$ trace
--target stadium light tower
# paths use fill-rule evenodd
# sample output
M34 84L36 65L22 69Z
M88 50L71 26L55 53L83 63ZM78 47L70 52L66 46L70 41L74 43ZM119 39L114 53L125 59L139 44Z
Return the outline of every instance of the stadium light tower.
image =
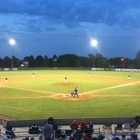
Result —
M9 42L9 44L13 46L14 45L16 44L14 43L16 43L14 39L10 39ZM13 68L13 47L12 48L12 70Z
M124 69L125 67L125 59L124 58L120 58L122 59L120 60L124 62Z
M96 47L98 43L97 40L91 40L91 45L94 47ZM94 66L94 56L93 58L93 68ZM94 55L94 49L93 51L93 57Z

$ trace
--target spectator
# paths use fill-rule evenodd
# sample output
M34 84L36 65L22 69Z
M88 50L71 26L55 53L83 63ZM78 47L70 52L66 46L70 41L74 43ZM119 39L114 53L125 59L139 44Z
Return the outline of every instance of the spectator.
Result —
M115 139L113 140L120 140L120 138L119 137L115 137Z
M119 140L126 140L125 135L123 134L121 139Z
M88 136L87 137L85 133L83 133L82 138L81 140L90 140L90 138Z
M135 140L139 140L137 136L137 134L135 134Z
M38 140L43 140L43 135L41 134L38 136Z
M6 137L4 137L3 140L8 140L8 138Z
M31 134L35 134L40 133L39 127L35 124L34 123L31 127L30 129L29 127L29 133Z
M77 132L78 126L78 125L75 119L70 125L71 130L74 130L72 131L76 130Z
M80 125L81 129L86 129L87 127L85 119L83 119L85 118L81 119Z
M34 137L31 137L30 140L34 140Z
M37 125L35 124L33 124L31 128L32 129L39 129Z
M24 137L26 138L22 140L29 140L29 137Z
M135 133L131 133L130 136L132 138L135 140L136 140L136 134Z
M7 136L7 138L14 138L15 136L15 135L14 131L12 127L7 126L6 129L5 133Z
M54 131L52 125L47 123L47 121L44 121L44 125L42 129L44 138L46 139L44 140L52 140L50 139L54 138Z
M59 137L58 140L66 140L62 137Z
M91 140L98 140L98 138L96 137L92 137Z
M90 123L88 127L91 129L93 129L93 122L91 120Z
M69 139L70 140L76 140L76 139L72 134Z
M131 133L130 136L132 138L135 140L140 140L137 138L137 134L133 133Z
M114 140L116 137L115 133L114 135L113 133L111 140Z
M135 140L131 137L128 137L127 140Z
M98 140L102 140L106 137L103 135L99 135L98 138Z

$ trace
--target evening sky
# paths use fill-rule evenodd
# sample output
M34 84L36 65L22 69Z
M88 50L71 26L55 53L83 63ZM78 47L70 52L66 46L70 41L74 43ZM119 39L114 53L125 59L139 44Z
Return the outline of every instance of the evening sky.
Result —
M11 57L13 53L13 55L22 60L25 56L33 55L35 57L39 55L51 57L55 54L58 56L65 54L75 54L79 56L87 56L91 53L92 54L101 53L104 57L111 58L118 57L122 57L134 59L136 57L136 53L140 50L140 0L1 0L0 9L0 57L3 58L7 56ZM98 41L98 45L94 49L90 42L92 39L96 39ZM8 39L12 38L16 40L16 44L12 46L8 43Z

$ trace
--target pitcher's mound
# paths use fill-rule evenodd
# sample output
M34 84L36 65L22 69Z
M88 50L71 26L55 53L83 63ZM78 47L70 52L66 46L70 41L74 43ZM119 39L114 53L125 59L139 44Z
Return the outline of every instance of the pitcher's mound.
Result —
M55 85L64 86L70 86L75 84L71 82L59 82L54 84L57 84Z

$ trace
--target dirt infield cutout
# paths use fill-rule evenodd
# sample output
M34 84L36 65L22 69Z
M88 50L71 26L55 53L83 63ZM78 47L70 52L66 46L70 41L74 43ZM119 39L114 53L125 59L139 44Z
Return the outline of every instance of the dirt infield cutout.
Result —
M82 96L82 94L78 94L78 97L73 97L69 94L63 94L61 95L65 98L81 98Z

